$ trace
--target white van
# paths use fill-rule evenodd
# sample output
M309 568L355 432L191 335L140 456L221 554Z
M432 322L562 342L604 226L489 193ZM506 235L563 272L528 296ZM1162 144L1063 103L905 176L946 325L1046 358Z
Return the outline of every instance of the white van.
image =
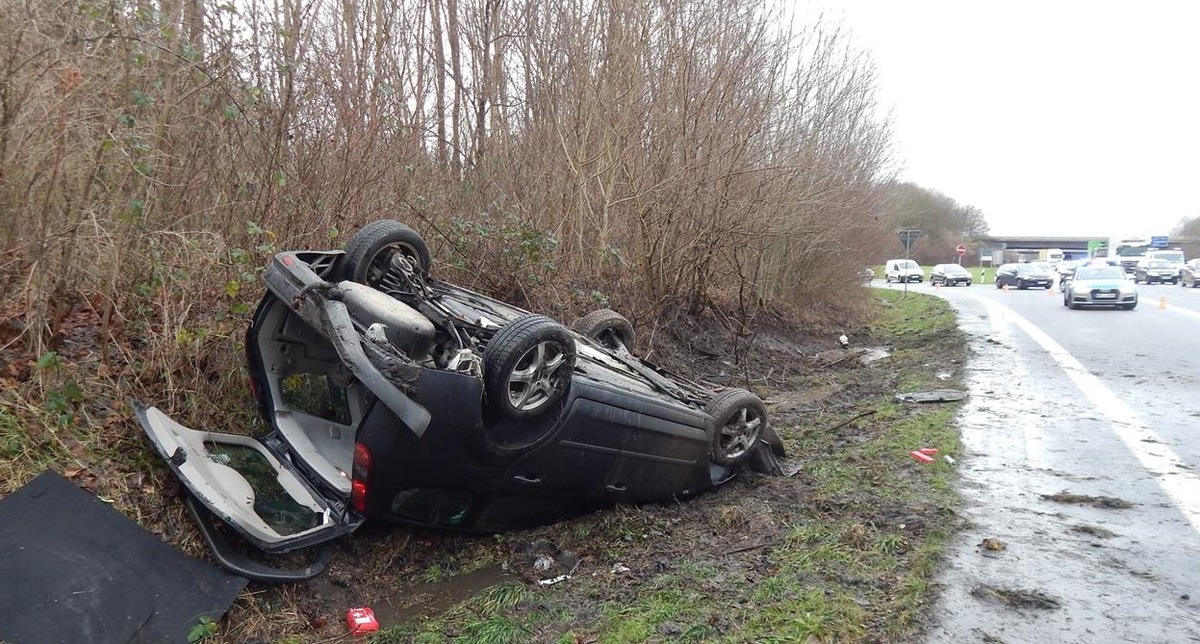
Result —
M922 282L924 277L924 271L914 260L908 259L891 259L886 262L885 269L885 278L886 282L890 282L894 281L903 283L908 282Z

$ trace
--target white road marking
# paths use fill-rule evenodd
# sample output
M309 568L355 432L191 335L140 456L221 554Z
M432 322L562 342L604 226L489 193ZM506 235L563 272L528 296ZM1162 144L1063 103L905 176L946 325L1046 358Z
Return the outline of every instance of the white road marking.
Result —
M1167 299L1165 309L1166 311L1188 316L1193 318L1200 319L1200 312L1195 311L1177 306L1172 306L1169 299L1168 301ZM1155 303L1155 307L1160 304ZM1141 303L1139 306L1143 306Z
M1013 323L1044 349L1095 407L1104 416L1118 436L1144 469L1151 473L1160 487L1182 513L1196 532L1200 533L1200 477L1183 469L1185 463L1166 444L1158 434L1143 424L1131 408L1122 401L1100 379L1093 375L1063 347L1035 325L1009 308L973 294L968 294L984 305L993 320L1000 319ZM1027 446L1031 438L1026 428ZM1200 317L1196 312L1185 312Z

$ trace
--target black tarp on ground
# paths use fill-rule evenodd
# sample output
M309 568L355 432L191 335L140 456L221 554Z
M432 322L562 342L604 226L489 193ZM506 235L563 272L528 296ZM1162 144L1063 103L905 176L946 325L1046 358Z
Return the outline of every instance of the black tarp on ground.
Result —
M14 644L140 642L186 642L189 630L203 615L218 621L247 582L196 559L186 556L90 494L49 470L0 501L0 640Z

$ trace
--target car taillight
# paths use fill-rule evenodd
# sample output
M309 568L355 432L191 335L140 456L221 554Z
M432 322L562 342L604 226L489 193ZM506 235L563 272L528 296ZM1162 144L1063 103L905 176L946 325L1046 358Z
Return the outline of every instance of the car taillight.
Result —
M354 451L351 487L351 505L354 510L361 513L366 511L372 465L372 456L370 451L363 443L356 443Z

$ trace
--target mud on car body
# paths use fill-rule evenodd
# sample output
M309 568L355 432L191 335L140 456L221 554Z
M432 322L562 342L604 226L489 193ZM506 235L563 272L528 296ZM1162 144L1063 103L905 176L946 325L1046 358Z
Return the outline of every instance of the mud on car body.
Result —
M342 251L292 251L277 253L264 273L268 288L247 332L246 349L252 387L271 432L264 439L189 429L155 408L138 408L139 418L152 443L188 489L187 503L220 564L247 577L266 580L304 579L319 573L324 564L284 571L246 559L221 538L217 517L262 552L280 553L321 543L354 530L367 518L463 530L494 531L551 521L614 502L644 502L688 498L729 480L745 465L776 472L783 445L770 426L763 401L745 389L702 387L633 356L634 332L628 320L607 309L581 318L571 327L431 277L428 248L417 233L397 221L378 221L361 229Z

